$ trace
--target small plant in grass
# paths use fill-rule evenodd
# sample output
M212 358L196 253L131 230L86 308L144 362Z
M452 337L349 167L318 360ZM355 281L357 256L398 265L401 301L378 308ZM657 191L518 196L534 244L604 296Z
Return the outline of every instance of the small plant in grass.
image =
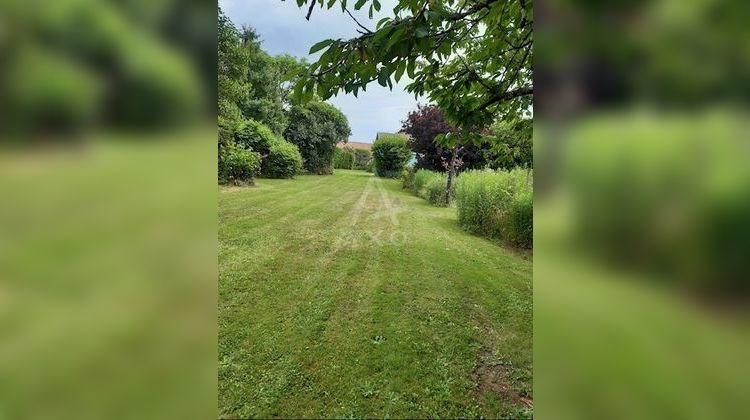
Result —
M219 178L221 182L230 183L237 185L244 183L253 184L253 179L260 171L261 159L259 154L233 142L229 142L220 147L219 156Z

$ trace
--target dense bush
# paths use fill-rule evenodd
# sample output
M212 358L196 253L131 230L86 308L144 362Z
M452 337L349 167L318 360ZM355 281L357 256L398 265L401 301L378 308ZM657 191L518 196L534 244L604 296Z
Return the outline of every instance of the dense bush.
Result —
M303 162L298 149L295 145L281 140L276 140L271 145L266 158L264 160L262 170L263 176L270 178L292 178L301 171Z
M260 172L261 162L261 155L231 141L220 146L219 151L219 179L221 182L239 184L244 182L252 184L254 178Z
M229 123L222 123L224 119L220 119L219 129L220 143L225 142L229 132L234 143L246 149L256 151L262 157L261 175L270 178L292 178L301 171L302 163L302 157L297 147L274 134L271 129L263 124L253 120L244 120L233 129Z
M721 294L734 297L750 297L750 222L750 170L744 116L717 113L684 115L667 117L636 113L622 116L599 117L578 125L566 143L563 179L576 207L572 215L572 232L579 246L588 253L609 263L650 272L653 276L707 294Z
M512 245L524 248L532 248L533 224L533 192L531 171L515 169L511 171L468 171L460 174L457 178L454 200L457 206L459 222L465 229L502 240Z
M293 106L289 112L289 122L284 134L284 138L298 147L303 157L305 170L315 174L331 174L333 169L333 160L336 143L348 137L352 133L345 115L332 105L322 102L311 102L303 106Z
M20 133L37 128L42 128L60 131L77 131L95 122L103 91L95 76L74 60L37 51L22 51L17 58L5 64L6 69L0 80L0 89L2 93L4 107L0 115L0 133L16 131Z
M334 152L334 168L339 169L353 169L354 159L354 155L353 151L349 148L339 149L341 148L336 148Z
M411 157L411 151L408 146L406 136L383 136L374 142L372 150L375 173L379 176L393 178L400 176L403 170Z
M365 170L372 171L372 155L369 150L361 149L354 149L354 156L353 169L361 170Z
M264 155L268 153L273 143L279 141L279 138L274 134L270 128L259 122L252 120L245 120L238 124L234 133L234 141L238 144L251 149Z

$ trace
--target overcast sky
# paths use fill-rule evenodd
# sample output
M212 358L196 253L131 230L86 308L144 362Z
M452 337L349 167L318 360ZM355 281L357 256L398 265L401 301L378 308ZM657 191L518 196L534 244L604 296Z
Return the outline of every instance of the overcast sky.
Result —
M306 7L298 8L295 0L219 0L220 7L238 28L247 25L254 27L261 37L263 49L272 55L289 54L298 57L306 57L310 61L315 61L315 56L308 56L309 47L319 41L329 38L350 38L357 36L356 25L349 16L342 12L338 5L329 10L316 7L309 22L305 20ZM416 101L413 95L404 91L404 86L408 83L405 76L399 85L394 85L393 91L380 86L377 82L369 84L366 92L360 92L357 97L341 94L328 100L343 111L349 121L352 130L351 141L373 142L376 132L397 132L409 111L416 108ZM397 0L381 0L382 7L380 13L374 15L372 22L368 19L366 10L353 12L359 21L372 29L380 18L391 15Z

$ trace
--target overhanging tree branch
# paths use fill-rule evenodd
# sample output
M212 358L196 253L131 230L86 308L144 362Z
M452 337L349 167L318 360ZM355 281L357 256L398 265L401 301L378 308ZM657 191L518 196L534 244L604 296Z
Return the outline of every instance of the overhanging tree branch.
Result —
M520 97L524 96L533 95L533 87L523 87L505 92L503 94L495 95L482 105L481 108L484 109L499 102L504 101L511 100Z

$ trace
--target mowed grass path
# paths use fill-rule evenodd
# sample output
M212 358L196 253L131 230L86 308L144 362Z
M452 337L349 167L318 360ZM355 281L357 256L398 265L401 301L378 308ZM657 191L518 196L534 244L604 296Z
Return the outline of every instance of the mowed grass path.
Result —
M219 188L219 415L224 418L253 417L516 417L530 415L532 358L532 265L529 259L482 238L462 231L457 224L455 209L436 208L402 190L399 181L379 179L365 172L337 170L334 176L301 176L294 180L258 180L255 187Z

